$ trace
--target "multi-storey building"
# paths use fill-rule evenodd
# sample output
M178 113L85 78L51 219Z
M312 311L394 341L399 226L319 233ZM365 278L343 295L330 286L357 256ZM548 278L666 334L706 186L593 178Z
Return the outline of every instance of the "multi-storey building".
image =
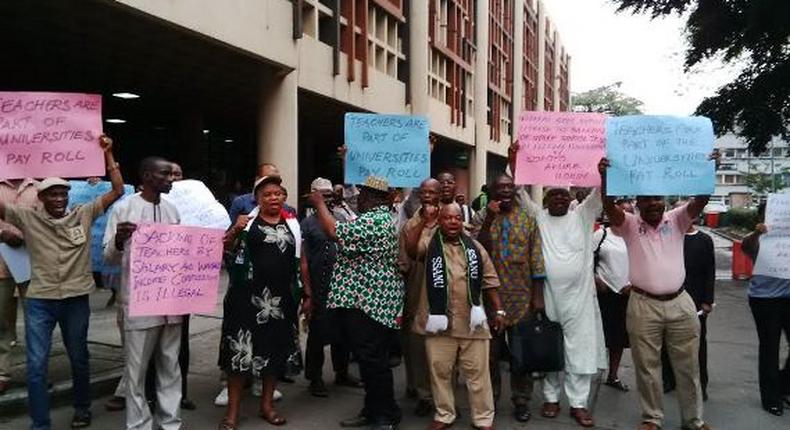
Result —
M756 203L765 198L765 193L756 193L746 181L749 174L753 177L762 176L766 184L771 184L772 179L776 185L777 191L781 190L784 184L790 184L790 144L775 137L768 145L765 152L755 155L750 152L744 140L732 134L728 134L717 139L714 146L721 152L720 163L716 173L716 183L715 190L712 200L733 207L741 207Z
M7 42L0 77L4 90L40 90L103 93L106 128L115 137L127 170L144 155L159 154L183 162L188 176L210 177L213 185L238 181L246 188L257 162L277 163L290 190L304 192L313 177L320 175L340 180L341 171L335 150L343 142L343 114L350 111L427 115L436 144L432 157L432 171L448 169L456 173L461 191L475 194L491 175L505 168L507 148L516 135L518 116L522 110L569 110L570 58L541 0L88 0L77 2L28 1L0 3L0 16ZM293 204L299 194L291 192Z

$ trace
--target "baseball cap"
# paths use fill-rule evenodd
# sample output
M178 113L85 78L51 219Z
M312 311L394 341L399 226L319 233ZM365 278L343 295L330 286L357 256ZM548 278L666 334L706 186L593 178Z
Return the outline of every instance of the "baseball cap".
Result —
M65 187L70 190L71 184L67 181L61 178L55 177L49 177L39 182L37 185L38 194L50 188L57 186L61 186Z
M259 178L255 181L254 186L252 191L254 195L259 187L267 183L274 183L278 184L278 185L282 183L282 177L273 175L269 175L265 176Z
M311 192L318 191L323 191L333 192L333 186L330 180L323 178L319 177L312 181L311 186Z

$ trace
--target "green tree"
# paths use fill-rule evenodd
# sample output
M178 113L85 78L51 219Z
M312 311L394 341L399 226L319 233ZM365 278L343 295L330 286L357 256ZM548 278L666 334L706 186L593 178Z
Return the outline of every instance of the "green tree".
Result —
M648 13L654 18L670 14L688 14L686 29L689 47L686 52L685 65L686 72L705 59L721 56L725 62L737 61L744 64L743 72L732 81L719 88L715 95L702 101L695 113L711 118L717 135L732 132L745 138L752 152L756 154L762 153L773 136L779 136L790 141L790 1L786 0L610 0L618 6L618 11L629 11L635 13Z
M626 95L620 91L621 82L617 82L609 85L600 87L584 92L576 94L572 97L573 110L579 112L593 112L606 113L610 115L617 116L641 114L640 108L643 104L643 102L633 97Z
M779 191L790 185L785 182L785 177L790 172L790 168L784 168L772 175L770 172L764 172L755 166L748 172L742 172L746 185L757 195L764 195L771 192Z

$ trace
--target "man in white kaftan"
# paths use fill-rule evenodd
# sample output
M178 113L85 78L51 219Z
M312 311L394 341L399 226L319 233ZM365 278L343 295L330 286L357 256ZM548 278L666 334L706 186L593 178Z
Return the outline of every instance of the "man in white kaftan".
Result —
M596 189L573 210L568 210L572 198L566 189L556 188L548 191L544 200L545 208L538 205L522 190L521 197L524 205L536 219L541 233L543 253L547 277L545 282L544 295L547 316L550 320L559 322L563 329L565 354L565 375L564 388L570 404L572 416L584 427L593 426L592 418L586 408L592 380L599 369L606 369L606 353L599 307L597 303L593 269L593 227L597 217L602 211L601 193ZM550 418L556 417L559 411L559 398L561 390L559 371L546 375L543 387L545 402L542 414Z

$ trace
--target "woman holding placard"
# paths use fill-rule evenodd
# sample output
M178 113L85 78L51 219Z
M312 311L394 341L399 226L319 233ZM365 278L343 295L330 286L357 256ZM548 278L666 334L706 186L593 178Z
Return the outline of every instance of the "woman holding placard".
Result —
M249 214L249 219L242 219L228 231L225 237L225 249L235 255L233 267L229 268L231 283L224 301L224 315L218 365L228 374L228 404L226 414L219 426L220 430L236 430L243 389L246 377L263 378L263 390L260 406L260 416L272 425L283 425L286 421L273 408L273 395L277 380L286 374L289 358L299 353L293 340L297 329L297 299L293 293L297 284L301 237L298 222L283 210L286 197L280 176L259 177L252 190L259 207ZM309 316L310 306L310 290L306 288L303 295L302 311Z

